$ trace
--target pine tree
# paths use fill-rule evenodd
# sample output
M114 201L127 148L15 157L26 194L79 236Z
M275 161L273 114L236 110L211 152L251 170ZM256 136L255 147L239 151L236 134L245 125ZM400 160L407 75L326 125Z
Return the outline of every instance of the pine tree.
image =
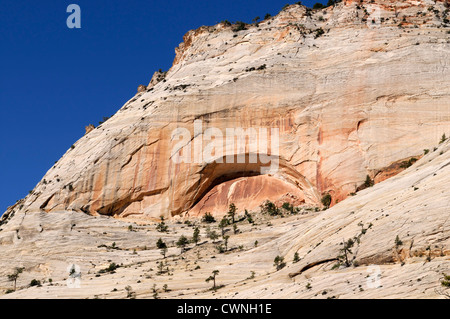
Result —
M200 231L199 227L196 227L194 230L193 236L192 238L192 242L196 244L194 245L197 245L200 239Z

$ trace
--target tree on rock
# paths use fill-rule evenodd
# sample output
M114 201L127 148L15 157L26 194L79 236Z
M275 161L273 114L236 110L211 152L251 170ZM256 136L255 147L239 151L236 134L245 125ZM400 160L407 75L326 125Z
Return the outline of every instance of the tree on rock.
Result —
M233 224L235 223L235 217L237 209L234 203L231 203L229 206L228 216L230 217Z
M24 268L15 267L14 272L12 274L8 275L8 280L14 282L14 291L16 291L16 285L19 275L23 272Z
M211 273L213 274L204 281L208 282L213 281L213 285L212 289L215 290L217 289L216 282L216 277L219 273L219 270L215 270Z
M177 246L177 247L181 248L181 253L183 253L185 251L186 247L189 243L189 241L183 234L179 239L176 244Z
M278 256L276 256L274 260L274 266L275 266L277 271L281 270L282 269L286 266L286 263L284 261L284 257Z
M197 245L200 239L200 231L199 227L196 227L194 230L193 236L192 238L192 242L196 244L194 245Z

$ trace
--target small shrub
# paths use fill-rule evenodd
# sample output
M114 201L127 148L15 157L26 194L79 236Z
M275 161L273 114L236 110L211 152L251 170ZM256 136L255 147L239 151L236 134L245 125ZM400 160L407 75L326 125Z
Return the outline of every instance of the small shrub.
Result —
M364 183L364 185L366 188L371 187L374 185L374 181L371 179L369 175L368 176L367 174L366 179Z
M157 225L156 230L159 232L168 232L168 227L163 220Z
M189 241L183 234L178 240L176 244L177 246L177 247L181 248L181 252L182 254L185 250L185 247L188 245Z
M339 250L341 254L337 257L339 266L342 265L346 265L344 266L348 267L351 265L351 262L349 258L349 254L352 254L351 248L354 246L355 241L351 238L346 241L343 242L343 248Z
M193 244L194 242L196 246L197 245L201 237L200 234L200 230L197 226L194 230L192 240Z
M261 207L261 212L265 214L267 214L271 216L275 216L279 214L279 208L272 202L268 200L262 204Z
M218 287L216 285L216 277L219 273L219 270L215 270L211 273L213 274L204 281L208 282L213 281L213 285L212 290L216 290Z
M313 9L321 9L325 7L322 3L317 3L313 5Z
M332 198L330 194L328 193L324 195L323 196L321 200L321 203L327 208L329 208L331 204L332 200Z
M443 274L444 277L442 281L441 280L441 285L444 287L450 288L450 275Z
M231 203L229 206L228 216L230 217L233 224L235 223L235 218L237 209L234 203Z
M315 31L315 38L318 38L324 34L325 34L325 31L321 28L317 29Z
M167 246L165 242L160 238L159 238L156 244L157 248L160 249L167 248Z
M117 264L113 263L111 263L108 267L107 269L106 267L106 271L111 272L116 270L119 266Z
M286 263L284 261L284 257L278 256L276 256L274 260L274 266L275 266L277 271L281 270L282 269L286 266Z
M241 21L237 21L233 30L234 32L238 32L240 31L248 29L246 28L246 24L245 23Z
M209 213L208 212L206 213L205 214L202 219L202 222L207 223L212 223L216 222L215 218Z
M400 165L400 167L406 169L410 167L416 162L417 162L417 159L415 158L411 158L411 159L407 161L403 161Z
M395 246L398 247L403 245L403 243L400 239L398 235L397 234L395 241Z
M253 225L254 221L250 213L246 210L245 211L245 216L247 220L251 225L252 223Z

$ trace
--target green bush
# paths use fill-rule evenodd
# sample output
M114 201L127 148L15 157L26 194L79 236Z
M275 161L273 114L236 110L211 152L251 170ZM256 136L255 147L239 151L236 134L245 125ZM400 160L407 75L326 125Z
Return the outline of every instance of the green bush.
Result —
M315 38L318 38L324 34L326 32L321 28L317 29L315 31Z
M366 188L371 187L374 185L374 181L371 179L369 175L368 176L367 174L366 179L364 183L364 185Z
M216 222L215 218L209 213L208 212L206 213L205 214L202 219L202 222L207 223L212 223Z
M284 257L278 256L276 256L274 260L274 266L275 266L277 271L281 270L282 269L286 266L286 263L284 261Z
M323 196L321 200L321 203L327 208L329 208L331 204L332 200L332 198L330 194L328 193L324 195Z
M272 202L268 200L262 204L261 207L261 212L265 214L267 214L271 216L275 216L279 214L279 208Z
M165 242L160 238L159 239L156 244L156 245L158 249L162 249L167 248L167 246Z
M241 30L246 30L247 28L246 29L246 25L245 23L241 21L237 21L235 24L235 26L233 30L234 32L243 31Z
M317 3L313 5L313 9L321 9L325 7L322 3Z
M400 167L406 169L410 167L416 162L417 162L417 159L415 158L411 158L411 159L407 161L403 161L400 165Z

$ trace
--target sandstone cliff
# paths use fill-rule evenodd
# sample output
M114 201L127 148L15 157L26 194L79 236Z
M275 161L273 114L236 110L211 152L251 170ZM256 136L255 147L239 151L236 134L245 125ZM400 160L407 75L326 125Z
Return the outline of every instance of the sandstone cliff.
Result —
M188 32L177 49L173 67L167 72L156 72L147 87L141 86L138 93L111 118L82 137L47 173L31 194L8 209L0 221L0 293L12 288L7 276L17 267L25 268L17 283L18 290L1 298L152 298L156 292L163 298L440 298L442 273L449 273L450 235L448 206L450 202L450 141L439 142L443 133L449 134L450 89L448 5L446 1L343 1L334 7L313 11L297 5L290 6L276 16L257 25L237 26L221 24ZM209 127L223 131L235 127L270 129L279 130L279 170L261 170L267 163L260 160L250 164L252 141L244 147L234 145L216 158L242 155L243 163L195 161L180 164L174 160L174 131L185 128L191 137L187 143L191 158L199 157L198 142L204 141ZM198 218L207 211L221 217L232 201L238 208L236 230L227 225L225 232L229 240L207 238L210 228L219 231L218 223L204 224ZM258 206L267 198L277 203L291 202L300 208L296 215L283 211L283 218L260 213ZM191 237L195 226L200 228L201 241L182 252L175 244L180 235ZM331 193L334 206L327 210L314 210L324 193ZM213 292L205 281L213 270L219 270L218 283L224 287ZM167 221L168 232L159 232L153 218L174 216ZM353 241L347 265L343 259L344 242ZM163 257L156 245L159 237L167 243L168 251ZM286 264L277 271L273 262L278 255ZM243 218L244 208L253 216L254 224ZM367 175L377 184L363 189ZM278 155L271 143L265 155ZM33 279L40 281L41 285L29 287ZM79 289L72 289L78 279Z
M252 209L266 199L318 206L323 194L330 193L334 203L341 201L360 187L368 175L377 182L396 174L395 163L423 154L423 150L435 144L443 133L448 132L450 96L448 5L446 1L379 1L345 1L323 10L310 10L298 5L289 6L275 17L237 30L235 26L220 24L188 32L177 49L173 66L167 73L157 72L148 86L141 86L139 92L110 119L83 137L51 168L29 196L9 209L5 217L12 212L42 212L69 211L125 217L157 218L161 215L168 217L182 214L199 215L209 211L222 215L231 201L236 202L238 207ZM171 151L175 145L172 136L175 129L186 128L191 134L190 145L202 139L207 128L217 128L222 131L235 127L279 129L279 170L260 176L262 163L173 163ZM223 155L250 155L249 148L231 147ZM200 135L194 132L194 120L201 120L203 125ZM274 152L269 147L266 156Z
M103 216L93 216L67 211L30 213L18 212L0 227L0 293L12 288L6 277L17 267L25 267L17 283L18 290L0 298L127 298L127 287L131 287L137 298L154 298L154 288L160 298L414 298L443 298L440 294L442 273L450 273L450 228L448 208L450 201L450 141L446 141L405 171L392 178L367 189L323 212L303 210L300 214L273 218L250 211L256 223L250 224L245 220L237 223L240 232L233 234L231 225L227 227L228 251L220 254L215 246L223 245L223 241L207 239L208 226L217 230L217 223L207 224L191 219L189 223L166 222L169 228L167 233L157 232L155 223L137 223ZM188 244L188 251L181 253L175 244L180 235L192 236L194 223L201 229L199 245ZM349 255L350 267L336 266L336 258L342 253L342 241L358 237ZM213 270L220 270L217 282L225 287L211 292L211 285L205 281ZM76 265L80 286L76 289L69 282L71 265ZM169 248L165 259L155 245L161 237ZM273 264L276 256L283 257L286 265L278 272ZM33 279L40 280L42 287L29 286ZM299 254L298 261L294 262L295 253Z

